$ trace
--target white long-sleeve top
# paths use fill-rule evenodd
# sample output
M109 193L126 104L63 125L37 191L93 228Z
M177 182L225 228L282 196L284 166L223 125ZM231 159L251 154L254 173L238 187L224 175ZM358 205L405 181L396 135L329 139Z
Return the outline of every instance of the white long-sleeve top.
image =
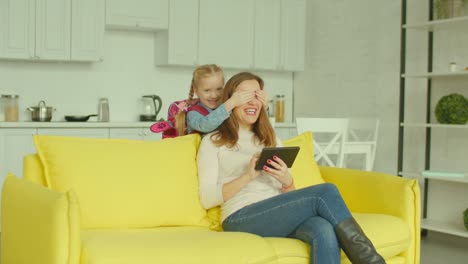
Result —
M204 136L200 145L197 158L198 167L200 199L205 209L221 205L221 220L223 221L230 215L240 209L250 204L272 197L281 193L281 183L271 176L262 171L260 175L253 180L228 201L224 201L222 191L223 185L237 178L246 173L250 160L254 154L261 151L264 146L255 144L252 132L244 129L240 129L238 143L236 147L228 148L224 146L218 147L211 141L211 133ZM281 141L277 138L277 145L281 147Z

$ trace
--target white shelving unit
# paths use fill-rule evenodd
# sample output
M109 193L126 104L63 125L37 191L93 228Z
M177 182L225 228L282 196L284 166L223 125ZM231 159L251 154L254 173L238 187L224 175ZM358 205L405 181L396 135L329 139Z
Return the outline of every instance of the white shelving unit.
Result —
M463 225L458 225L460 224L442 222L429 219L422 219L421 226L424 230L425 229L443 233L464 237L468 238L468 230L467 232Z
M402 77L407 78L436 78L453 77L464 76L468 76L468 70L463 70L465 71L451 72L439 72L423 73L419 73L403 74Z
M405 122L405 108L410 102L406 102L404 95L400 101L400 124L398 174L405 177L417 179L424 182L423 210L421 226L424 235L426 230L439 232L462 237L468 238L468 232L459 220L461 219L449 219L442 221L430 218L427 213L428 201L428 191L429 182L437 181L441 184L445 182L455 183L459 186L465 186L468 190L468 177L466 173L464 177L436 176L422 176L421 171L431 169L431 154L434 158L437 153L431 153L431 131L440 129L453 130L466 129L468 134L468 124L462 125L442 124L432 123L428 112L426 116L426 122ZM402 65L400 93L405 94L405 79L412 78L420 78L427 79L427 101L426 110L431 112L431 100L432 90L439 86L433 86L431 79L438 78L446 78L443 80L437 80L438 83L455 78L468 85L468 70L460 69L455 72L433 72L433 54L440 51L440 49L435 48L434 35L437 31L452 30L459 30L465 34L468 30L468 16L447 19L430 21L422 23L409 24L402 24ZM403 154L405 146L403 142L405 130L409 128L420 129L425 135L426 139L425 168L422 168L418 171L410 171L404 170L403 163ZM406 66L410 61L406 61L406 30L424 31L428 33L427 72L405 72ZM432 0L428 0L430 10L432 4ZM402 23L406 23L406 13ZM414 89L414 87L409 87L406 89Z
M427 128L429 127L434 128L440 128L459 129L468 129L468 125L462 125L446 124L428 123L401 123L400 125L404 127Z
M424 31L433 32L439 30L449 29L460 28L464 28L468 27L468 17L466 16L464 17L459 17L447 19L436 20L418 24L409 24L403 25L403 28L408 29L422 30Z
M463 224L452 223L439 221L427 218L423 218L421 222L421 228L427 230L439 232L468 238L468 231L464 228ZM442 181L460 183L468 185L468 176L462 177L452 177L430 176L422 176L420 172L403 171L398 174L408 178L420 179L426 179Z

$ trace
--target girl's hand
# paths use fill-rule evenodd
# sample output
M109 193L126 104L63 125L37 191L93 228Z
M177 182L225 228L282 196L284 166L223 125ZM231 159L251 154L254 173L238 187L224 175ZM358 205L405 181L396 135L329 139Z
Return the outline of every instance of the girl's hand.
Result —
M234 108L235 107L242 106L255 98L255 93L251 91L243 91L237 90L239 91L234 92L230 99L228 99L233 101Z
M231 112L235 107L241 106L247 103L255 98L255 92L251 91L243 91L237 90L239 91L234 92L232 96L224 103L225 108L227 112Z
M268 108L268 95L265 90L258 90L254 92L257 99L261 101L265 110L269 109Z
M291 186L291 185L293 181L292 177L289 172L287 165L280 158L276 156L274 156L272 161L271 159L267 160L268 164L274 168L267 167L269 166L264 166L264 171L275 178L276 179L284 186Z

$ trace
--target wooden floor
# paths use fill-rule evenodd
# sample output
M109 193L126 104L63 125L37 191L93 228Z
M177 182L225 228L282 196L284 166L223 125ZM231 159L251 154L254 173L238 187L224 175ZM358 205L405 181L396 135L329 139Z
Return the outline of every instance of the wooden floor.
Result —
M468 264L468 238L464 238L460 237L443 234L435 232L429 231L427 236L422 238L421 243L421 264Z

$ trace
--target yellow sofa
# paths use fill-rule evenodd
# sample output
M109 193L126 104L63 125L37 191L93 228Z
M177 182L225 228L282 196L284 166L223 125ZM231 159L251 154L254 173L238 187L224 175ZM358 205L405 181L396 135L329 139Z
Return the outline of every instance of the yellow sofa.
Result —
M106 264L203 263L309 263L309 247L301 241L287 238L263 238L252 234L220 231L219 209L204 210L199 202L196 160L196 155L200 139L198 134L152 142L132 140L75 138L50 136L34 136L37 153L24 157L24 178L8 175L2 191L2 213L1 264ZM419 264L420 195L417 181L378 173L317 166L314 160L310 132L284 142L285 145L300 145L301 149L292 169L296 184L298 188L322 182L331 182L337 185L351 211L365 232L388 263ZM343 253L342 263L350 263Z

